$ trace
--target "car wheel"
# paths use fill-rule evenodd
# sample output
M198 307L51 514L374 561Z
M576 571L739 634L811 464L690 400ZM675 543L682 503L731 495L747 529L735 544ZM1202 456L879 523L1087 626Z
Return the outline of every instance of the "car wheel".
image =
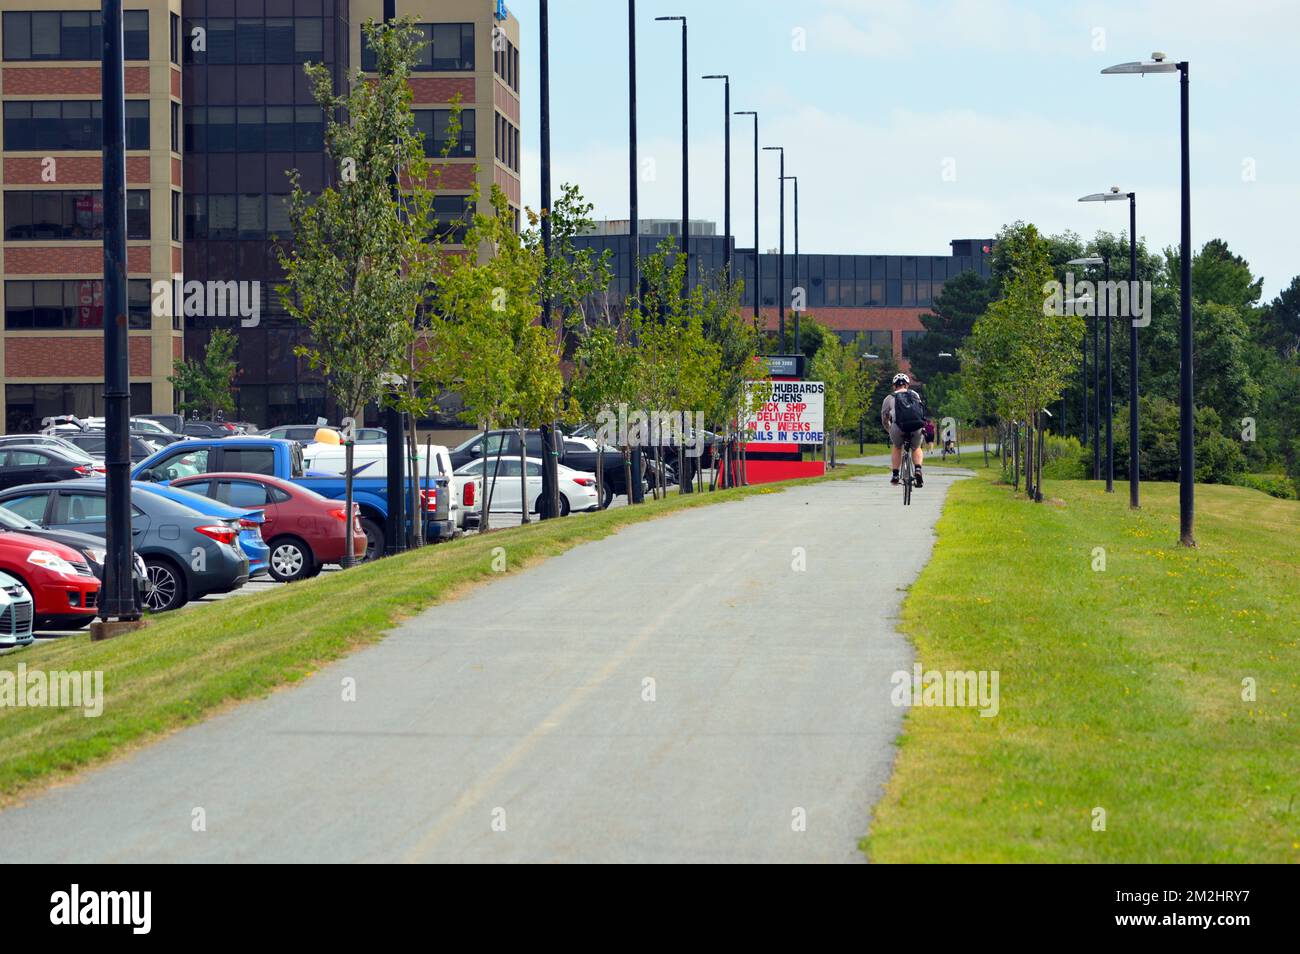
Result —
M600 509L606 509L612 504L615 494L612 484L608 481L605 481L602 486L600 496Z
M145 608L153 612L165 612L181 607L186 601L184 577L176 566L168 560L156 559L146 559L147 581L144 597Z
M385 544L385 537L383 528L376 522L368 518L362 518L361 525L367 541L367 546L363 561L368 562L377 559L383 555Z
M291 582L313 576L314 556L310 548L300 540L292 537L280 537L270 542L269 569L270 575L279 582Z
M571 506L569 500L566 495L562 494L560 496L560 516L565 517L571 513Z

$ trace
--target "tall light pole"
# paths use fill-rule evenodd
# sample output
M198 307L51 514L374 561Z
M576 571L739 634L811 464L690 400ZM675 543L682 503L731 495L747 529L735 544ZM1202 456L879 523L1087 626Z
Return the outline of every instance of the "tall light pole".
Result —
M1180 292L1180 543L1185 546L1195 546L1194 527L1194 482L1195 460L1194 437L1193 347L1191 269L1189 111L1189 61L1169 62L1164 53L1152 53L1152 60L1125 63L1103 69L1102 74L1136 74L1180 72L1180 157L1181 189Z
M1090 298L1085 295L1076 300L1076 304L1088 304L1093 312L1093 361L1094 371L1093 394L1093 433L1091 441L1093 446L1093 479L1100 479L1102 471L1101 458L1101 424L1100 333L1100 306L1102 295L1099 289L1097 294ZM1069 260L1067 265L1091 267L1103 265L1105 261L1101 256L1088 256ZM1085 432L1087 428L1087 335L1085 326L1084 355L1085 406Z
M724 221L725 243L725 263L729 282L733 280L732 267L731 182L731 142L730 129L731 121L729 76L725 74L709 74L702 79L711 80L720 79L724 81Z
M688 128L688 45L687 18L683 16L657 16L655 21L678 21L681 25L681 89L682 105L681 128L682 172L682 202L680 248L684 266L683 293L687 295L690 284L689 235L689 151ZM688 488L689 484L683 476L681 485Z
M539 41L540 159L540 201L542 209L541 228L543 247L543 267L545 274L549 275L552 243L551 238L551 167L549 77L549 17L548 0L539 0ZM544 520L559 516L558 487L558 441L555 425L543 424L540 429L542 445L542 491L539 517ZM547 294L542 301L542 322L544 328L551 329L552 303ZM556 334L562 334L562 329L556 328Z
M778 259L778 309L779 353L786 354L785 317L785 289L784 280L785 272L784 243L785 239L784 196L784 148L780 146L768 146L762 148L767 151L778 151L780 155L779 176L778 182L780 197Z
M629 71L629 233L631 248L631 278L628 295L625 299L624 311L626 316L630 309L628 303L635 299L639 304L641 296L640 284L638 187L639 181L639 167L637 137L637 77L636 54L636 0L629 0L628 9ZM641 446L639 442L631 448L632 485L628 489L629 503L641 503L645 500L641 477L642 469Z
M123 17L122 0L103 0L101 12L102 31L101 70L103 146L102 154L103 212L103 290L105 319L103 323L104 403L106 422L106 558L103 585L98 607L102 623L97 625L93 638L106 638L111 635L111 621L137 621L142 613L136 603L133 573L129 436L130 396L127 322L127 249Z
M682 167L682 210L680 247L683 264L683 297L688 296L691 283L689 248L689 149L688 126L688 43L687 20L685 16L662 16L654 18L658 21L678 21L681 25L681 85L682 107L681 129ZM692 493L692 478L685 453L685 442L683 434L677 459L680 494Z
M793 287L796 292L800 291L799 227L799 200L798 175L792 176L783 176L783 181L790 180L794 182L794 266ZM800 353L800 321L803 303L801 300L800 307L792 307L794 314L794 324L793 353L797 355Z
M1139 421L1138 408L1139 380L1138 362L1139 358L1138 326L1136 317L1132 312L1132 304L1137 300L1138 288L1136 236L1136 209L1134 192L1121 192L1118 187L1113 187L1107 192L1090 194L1079 198L1080 202L1100 202L1129 200L1129 293L1128 300L1130 304L1129 325L1129 474L1130 508L1137 509L1140 505Z
M760 154L758 120L758 112L751 110L736 111L735 115L748 115L754 118L754 258L753 316L756 326L760 326L761 266L761 257L759 243L759 158Z

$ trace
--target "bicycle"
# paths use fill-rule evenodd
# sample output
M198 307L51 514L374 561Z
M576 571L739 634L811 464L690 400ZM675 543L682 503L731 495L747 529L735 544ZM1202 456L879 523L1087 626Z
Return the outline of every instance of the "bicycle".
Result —
M905 507L910 505L912 492L915 476L914 464L910 437L905 437L902 446L902 457L899 476L903 489L903 500Z

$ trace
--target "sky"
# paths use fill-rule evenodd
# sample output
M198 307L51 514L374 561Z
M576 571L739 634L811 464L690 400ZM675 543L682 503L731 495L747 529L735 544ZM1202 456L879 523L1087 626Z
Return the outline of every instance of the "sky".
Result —
M1077 203L1077 197L1116 186L1137 193L1138 232L1153 249L1177 244L1179 233L1179 91L1177 74L1101 76L1102 68L1164 51L1170 60L1190 61L1192 244L1222 238L1262 276L1268 301L1300 273L1300 75L1300 2L1291 0L1156 0L1116 2L996 0L637 0L640 214L643 218L681 218L681 101L680 24L654 21L659 14L688 16L691 217L723 221L724 119L722 82L699 79L710 72L730 74L732 108L759 110L760 144L784 146L787 175L799 175L801 252L948 255L950 239L992 237L1006 222L1027 221L1047 232L1127 232L1127 203ZM550 3L553 192L572 181L595 206L594 218L628 217L628 9L623 0L556 0ZM507 0L521 27L524 203L536 209L540 200L537 2ZM732 220L738 246L753 243L753 119L732 117ZM760 169L760 245L774 249L778 239L778 153L763 151ZM787 198L787 252L793 249L792 191Z

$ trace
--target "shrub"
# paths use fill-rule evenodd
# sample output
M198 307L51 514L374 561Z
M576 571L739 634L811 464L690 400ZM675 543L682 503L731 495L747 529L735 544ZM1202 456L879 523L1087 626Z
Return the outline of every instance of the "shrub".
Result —
M1243 473L1238 475L1234 481L1237 485L1262 492L1278 498L1291 500L1300 499L1300 491L1291 479L1282 474Z
M1162 397L1139 398L1139 461L1142 480L1177 481L1180 469L1179 410L1177 404ZM1207 483L1233 483L1233 478L1245 469L1245 461L1240 442L1223 435L1221 417L1210 407L1197 407L1195 417L1196 481ZM1128 406L1121 406L1117 411L1113 426L1115 476L1128 478Z

